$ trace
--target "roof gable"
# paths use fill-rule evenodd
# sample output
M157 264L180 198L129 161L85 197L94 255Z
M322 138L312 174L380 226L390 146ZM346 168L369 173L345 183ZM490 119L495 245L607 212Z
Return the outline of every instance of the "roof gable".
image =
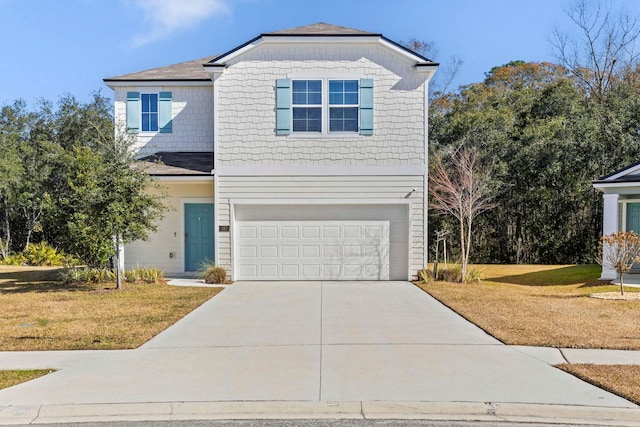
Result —
M381 36L381 34L368 32L361 30L319 22L311 25L295 27L262 34L262 36L347 36L351 35L370 36Z
M117 76L103 79L110 86L125 85L129 82L146 83L167 81L172 82L186 82L183 84L202 84L196 82L211 82L211 72L224 69L228 61L267 40L282 39L290 38L298 42L319 40L318 38L334 38L331 40L352 42L358 40L375 41L401 55L416 61L416 68L433 75L439 64L430 60L391 40L378 33L367 32L362 30L320 22L311 25L295 27L262 34L247 42L221 55L217 55Z

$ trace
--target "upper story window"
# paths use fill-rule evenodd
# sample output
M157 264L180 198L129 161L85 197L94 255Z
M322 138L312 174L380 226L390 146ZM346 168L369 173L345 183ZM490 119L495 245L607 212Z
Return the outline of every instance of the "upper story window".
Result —
M151 132L168 133L172 133L172 92L165 92L162 91L153 93L127 92L126 105L126 128L128 133Z
M322 132L322 80L294 80L292 90L293 122L293 132Z
M142 132L158 132L158 94L141 94L141 114Z
M278 79L276 85L276 134L287 135L292 133L347 134L359 133L363 135L373 135L373 79L326 79Z
M359 107L358 84L358 80L329 80L329 132L358 132L358 111Z

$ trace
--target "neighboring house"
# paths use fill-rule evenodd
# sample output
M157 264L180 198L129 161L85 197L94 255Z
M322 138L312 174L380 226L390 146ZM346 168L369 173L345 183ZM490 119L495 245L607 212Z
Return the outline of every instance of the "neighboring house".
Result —
M115 123L136 136L140 159L150 162L147 170L165 186L171 210L148 241L132 243L124 248L126 266L153 266L163 269L167 275L197 270L206 259L226 268L232 280L408 280L427 262L427 222L425 202L427 186L428 86L439 65L378 34L321 23L263 34L221 55L106 79L105 83L115 91Z
M633 231L640 234L640 163L636 163L593 182L593 187L603 193L603 234L607 235L619 231ZM603 265L602 269L601 280L618 280L617 272L609 265ZM640 266L634 264L629 279L625 274L625 283L640 282Z

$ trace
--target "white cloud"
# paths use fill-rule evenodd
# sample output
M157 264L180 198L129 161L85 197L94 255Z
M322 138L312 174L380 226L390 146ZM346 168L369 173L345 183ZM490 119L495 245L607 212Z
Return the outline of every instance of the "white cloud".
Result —
M213 15L228 13L229 9L228 0L135 0L135 4L142 9L144 20L149 23L150 28L147 32L134 36L134 46L138 47L142 45L163 39L178 31L197 25L202 21Z

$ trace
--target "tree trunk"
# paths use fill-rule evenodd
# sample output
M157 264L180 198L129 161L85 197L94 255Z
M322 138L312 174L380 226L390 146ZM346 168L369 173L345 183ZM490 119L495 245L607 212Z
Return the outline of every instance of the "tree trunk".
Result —
M119 235L116 235L115 239L115 261L116 279L117 289L120 290L122 289L122 282L120 266L120 240Z
M623 279L623 272L620 272L620 287L621 295L624 296Z
M0 239L0 252L4 260L8 257L11 245L11 233L9 217L9 209L8 205L7 196L3 197L4 213L4 221L3 228L5 240Z
M460 282L464 282L464 278L466 277L467 263L466 253L465 234L464 219L461 215L460 222L460 231L461 253L461 275Z

